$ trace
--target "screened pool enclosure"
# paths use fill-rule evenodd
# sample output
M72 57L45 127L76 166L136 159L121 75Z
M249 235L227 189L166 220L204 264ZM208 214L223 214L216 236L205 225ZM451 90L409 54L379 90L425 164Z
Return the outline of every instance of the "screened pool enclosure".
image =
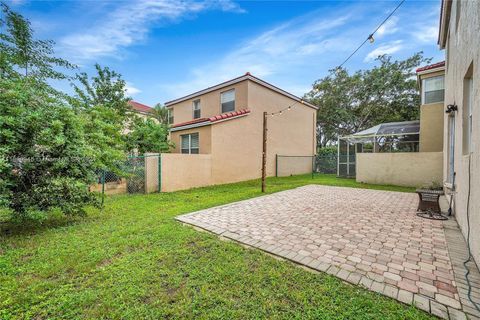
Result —
M337 175L343 177L355 177L356 173L356 164L355 166L356 153L378 153L401 152L419 152L419 143L420 121L407 121L403 122L398 122L384 123L350 135L338 138L338 152Z

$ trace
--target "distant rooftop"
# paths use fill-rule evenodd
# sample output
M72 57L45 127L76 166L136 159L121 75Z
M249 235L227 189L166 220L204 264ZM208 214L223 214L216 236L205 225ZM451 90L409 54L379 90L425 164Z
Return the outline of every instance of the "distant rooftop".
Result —
M422 72L434 69L441 68L445 67L445 61L441 61L433 64L422 67L416 69L416 73Z
M129 104L132 108L134 110L141 113L149 113L153 112L154 109L151 107L132 100L128 102Z

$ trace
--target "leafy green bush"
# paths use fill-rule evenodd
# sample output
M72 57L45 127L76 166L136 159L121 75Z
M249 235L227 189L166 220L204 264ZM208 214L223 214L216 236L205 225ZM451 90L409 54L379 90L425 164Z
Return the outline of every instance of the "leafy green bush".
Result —
M2 178L0 184L2 205L13 211L15 220L23 220L30 219L41 220L50 209L57 208L66 214L82 214L84 205L96 203L96 196L88 191L88 187L95 179L95 166L92 160L92 148L86 142L81 119L62 101L49 93L44 84L32 78L0 79L0 159L0 170Z

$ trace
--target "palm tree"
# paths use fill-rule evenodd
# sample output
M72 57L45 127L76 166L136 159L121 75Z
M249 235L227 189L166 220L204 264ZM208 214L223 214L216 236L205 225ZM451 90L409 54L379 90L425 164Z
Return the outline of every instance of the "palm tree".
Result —
M168 111L166 107L164 107L161 103L157 103L154 108L153 115L159 122L159 123L163 124L168 125Z

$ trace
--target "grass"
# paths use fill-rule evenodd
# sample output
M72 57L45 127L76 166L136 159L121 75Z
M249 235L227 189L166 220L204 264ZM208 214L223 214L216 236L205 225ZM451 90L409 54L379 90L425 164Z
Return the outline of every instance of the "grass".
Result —
M259 191L259 180L233 184L195 189L183 192L108 197L103 213L92 209L88 217L73 219L54 218L42 227L4 230L0 240L0 319L75 319L98 318L118 319L165 318L251 318L392 319L426 319L430 316L410 306L403 305L393 300L345 283L329 275L312 273L285 261L279 261L257 250L247 249L232 242L225 242L210 234L196 231L177 222L173 218L180 214L261 195ZM316 177L302 176L267 179L268 193L313 183L412 192L409 188L365 185L325 175Z

